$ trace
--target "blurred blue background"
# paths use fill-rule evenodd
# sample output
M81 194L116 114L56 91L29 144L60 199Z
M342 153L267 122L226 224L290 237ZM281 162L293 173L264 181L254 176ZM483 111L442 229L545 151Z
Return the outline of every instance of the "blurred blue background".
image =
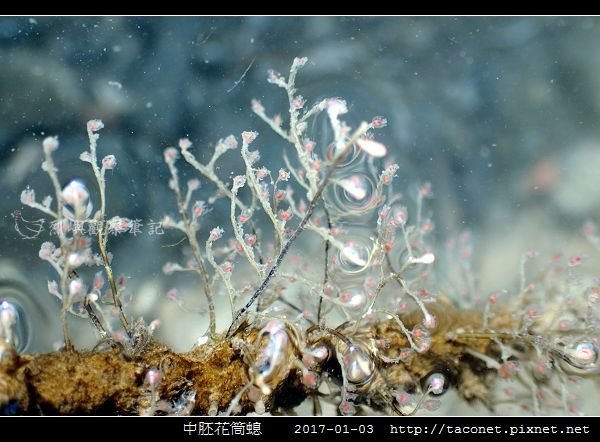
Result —
M62 145L56 156L62 179L91 179L90 173L77 157L86 147L85 122L100 117L107 126L101 131L100 153L117 155L118 167L108 178L109 214L151 221L176 212L161 151L185 135L193 141L196 154L206 161L217 139L246 130L258 130L262 161L280 167L282 144L248 108L252 98L261 99L269 113L286 112L281 91L264 81L269 68L286 73L294 56L308 56L309 62L299 75L297 86L310 104L324 97L343 97L349 102L351 123L383 114L390 124L377 134L400 165L398 188L409 196L419 182L431 181L435 198L428 200L426 214L434 219L439 247L466 228L474 234L475 273L482 291L511 287L517 279L520 253L531 248L592 253L578 233L584 221L598 219L600 212L600 18L542 17L367 17L190 17L0 17L0 276L5 287L15 287L46 304L53 303L45 288L52 271L36 257L42 240L23 240L14 230L13 210L21 209L20 190L31 184L41 197L49 182L39 169L42 158L41 141L46 135L58 135ZM136 293L151 293L135 307L150 320L155 315L154 302L174 280L156 288L163 262L180 257L180 248L164 246L177 242L143 236L111 242L119 273L127 274ZM60 340L58 325L49 326L37 337L43 342ZM217 224L222 213L216 207L206 225ZM442 275L452 271L442 260L439 271ZM39 215L26 208L23 216L36 219ZM225 165L236 171L240 164L233 160Z

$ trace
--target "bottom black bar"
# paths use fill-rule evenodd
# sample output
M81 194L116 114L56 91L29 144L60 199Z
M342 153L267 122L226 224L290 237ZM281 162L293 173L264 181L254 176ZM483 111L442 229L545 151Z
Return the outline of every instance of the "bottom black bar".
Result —
M174 417L152 418L120 417L6 417L0 419L0 425L4 434L19 434L24 430L28 436L59 436L63 439L78 438L92 434L96 437L134 436L138 438L147 436L152 441L164 436L170 440L231 440L258 441L275 439L279 441L290 440L347 440L358 437L362 440L396 440L438 440L457 437L463 440L531 440L558 437L564 441L599 436L600 419L593 417L513 417L306 417Z

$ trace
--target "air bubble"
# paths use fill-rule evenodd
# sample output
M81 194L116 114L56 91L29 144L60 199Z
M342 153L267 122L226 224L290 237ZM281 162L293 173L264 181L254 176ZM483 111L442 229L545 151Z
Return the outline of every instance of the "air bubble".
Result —
M346 167L350 165L357 160L360 155L360 150L354 143L349 149L349 150L340 161L337 167L339 168ZM327 146L324 153L327 160L331 162L334 160L338 153L334 142Z
M258 334L257 345L258 352L255 363L256 378L255 383L261 390L263 394L270 394L270 383L277 384L287 373L287 361L291 348L290 339L284 324L278 321L271 321Z
M598 344L592 341L588 338L584 338L575 341L563 349L562 356L561 365L564 370L573 374L595 374L600 372L600 353Z
M10 299L0 299L0 339L14 347L16 351L21 352L26 348L29 341L30 335L29 325L23 308L16 300Z
M417 242L411 244L412 257L409 253L408 249L405 247L399 255L398 260L398 268L404 268L403 275L406 279L412 279L417 278L429 270L430 265L423 262L419 262L418 259L429 253L424 244ZM417 258L417 262L413 261Z
M448 388L448 384L446 379L444 375L436 372L428 376L425 381L425 391L429 394L436 396L442 395L446 392Z
M358 239L346 242L342 248L338 250L338 260L341 271L348 274L354 274L362 272L368 267L370 260L370 247L366 244L364 240Z
M342 351L341 362L342 368L344 372L346 380L351 383L357 385L362 385L370 381L374 375L375 371L374 362L367 352L359 346L354 344L347 347L345 343L340 345L346 348Z
M342 306L351 309L356 309L362 307L366 304L366 296L362 289L351 288L343 291L342 292L339 298Z
M377 204L376 195L376 185L371 177L364 173L360 172L356 172L345 176L332 179L333 187L333 194L331 199L334 206L339 212L346 216L361 215L375 208Z

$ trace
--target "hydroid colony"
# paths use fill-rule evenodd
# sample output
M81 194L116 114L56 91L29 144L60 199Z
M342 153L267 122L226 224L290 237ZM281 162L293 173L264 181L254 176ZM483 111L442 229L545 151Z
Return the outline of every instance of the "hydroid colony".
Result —
M555 257L540 274L528 275L528 263L537 257L534 251L523 255L520 286L514 293L493 293L483 300L459 298L433 277L436 255L428 239L435 225L423 215L423 204L433 191L428 183L420 185L413 200L407 200L393 185L399 166L386 163L387 146L377 141L376 131L387 126L386 118L377 116L352 128L343 119L349 108L341 98L322 99L312 106L296 91L296 76L307 60L296 57L286 78L271 71L267 80L284 91L289 105L286 118L269 114L260 101L252 101L252 110L281 140L277 146L286 167L273 171L261 158L259 133L250 130L218 141L207 164L200 161L187 137L163 151L178 214L162 218L162 227L180 232L192 252L186 263L168 262L162 267L165 274L180 272L195 274L210 326L189 353L176 353L151 337L158 324L129 317L125 300L132 295L113 271L110 243L132 228L132 220L110 214L110 197L106 190L107 171L117 168L117 159L111 153L100 158L99 134L105 125L98 119L86 124L90 146L79 158L93 168L99 207L92 205L93 191L76 178L63 187L53 157L61 151L56 136L43 140L44 161L41 168L48 174L54 193L38 203L34 189L26 188L20 202L49 216L56 238L42 244L38 255L55 269L57 277L48 283L48 292L59 300L65 347L60 352L39 356L17 353L23 348L20 318L25 314L13 300L3 300L0 313L0 405L26 413L38 410L65 413L200 414L285 413L310 400L314 414L322 413L324 403L334 404L338 413L345 415L374 412L405 415L437 410L446 391L453 388L464 401L483 403L491 414L506 400L518 404L527 413L580 414L580 398L570 391L579 378L596 376L599 370L597 309L600 287L580 281L577 273L581 257ZM98 344L91 352L74 349L67 316L87 318L98 333ZM307 137L309 123L324 114L330 128L331 139L323 146ZM204 216L220 198L227 201L228 212L222 225L206 225ZM230 324L227 330L217 328L216 296L228 299ZM231 177L219 173L230 155L240 154L245 173ZM180 172L184 162L198 176L183 183ZM214 191L197 200L200 186ZM301 248L311 249L310 255L302 259ZM167 295L178 303L176 290Z

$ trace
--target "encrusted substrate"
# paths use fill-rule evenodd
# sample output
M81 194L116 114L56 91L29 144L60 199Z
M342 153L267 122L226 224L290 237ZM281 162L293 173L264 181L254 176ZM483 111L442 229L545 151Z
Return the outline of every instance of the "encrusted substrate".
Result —
M255 403L248 399L251 365L256 359L258 329L250 327L232 339L221 338L198 347L188 353L177 353L162 344L153 340L133 355L120 347L105 350L74 352L61 352L39 355L20 355L7 345L0 342L0 414L126 414L171 413L174 408L169 406L190 398L194 399L185 405L185 412L196 414L227 411L238 392L245 390L233 412L247 413L255 410ZM459 311L442 304L430 309L440 320L431 335L431 348L401 363L387 363L375 357L377 380L356 391L365 397L360 402L391 412L388 401L380 399L401 387L408 391L415 391L425 387L414 385L432 372L441 373L465 400L488 401L491 371L482 361L472 356L472 352L498 357L498 349L491 339L470 338L465 335L459 339L453 334L459 323L464 332L476 330L481 322L480 312ZM262 399L267 412L279 407L286 409L293 407L315 391L302 383L302 373L297 364L270 384L272 393ZM363 326L351 336L357 342L387 341L385 352L388 357L395 358L401 349L410 345L395 321L383 320ZM339 386L341 378L339 365L335 357L314 370ZM316 333L316 338L307 335L308 346L318 342L334 351L337 342L334 336L321 331ZM496 315L492 323L498 329L508 329L511 323L510 309ZM150 369L158 369L160 378L153 395L146 376ZM418 312L405 317L407 327L413 327L421 317ZM302 357L302 350L298 347L293 351L298 362ZM163 410L157 405L159 401L168 406ZM342 327L338 333L350 332Z
M0 367L0 408L4 413L61 414L137 414L150 407L150 388L145 382L145 373L151 368L160 368L161 380L157 388L157 396L164 400L175 400L183 391L196 391L193 413L206 414L212 401L216 401L220 409L226 408L235 394L248 382L246 368L239 354L231 348L229 341L222 341L216 344L202 346L189 353L178 354L160 343L152 342L138 356L130 357L120 350L85 352L60 352L42 355L18 355L10 348L4 345Z

